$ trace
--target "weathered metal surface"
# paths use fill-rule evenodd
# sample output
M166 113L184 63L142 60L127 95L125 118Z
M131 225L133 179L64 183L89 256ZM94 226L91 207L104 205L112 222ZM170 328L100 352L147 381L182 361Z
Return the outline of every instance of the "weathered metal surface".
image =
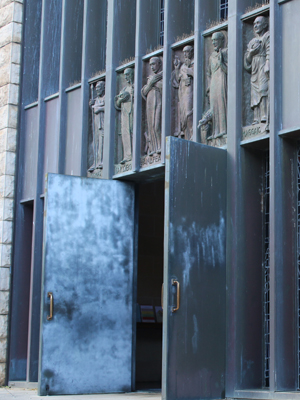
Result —
M82 129L82 123L81 96L81 88L76 90L72 91L67 94L68 99L67 102L67 120L66 141L65 174L81 176L81 159L82 149L81 145Z
M168 400L179 399L204 398L209 399L225 397L225 330L226 238L225 220L226 212L226 151L187 141L172 138L168 138L166 158L165 215L164 295L163 380L163 398ZM177 304L176 285L171 284L172 278L180 282L180 309L173 313L171 308Z
M72 394L131 391L132 323L132 290L134 246L134 187L129 184L115 181L105 181L50 174L48 179L44 220L44 238L41 319L40 361L39 370L39 391L40 395L51 394ZM54 301L54 315L52 320L48 321L49 305L48 292L52 292Z

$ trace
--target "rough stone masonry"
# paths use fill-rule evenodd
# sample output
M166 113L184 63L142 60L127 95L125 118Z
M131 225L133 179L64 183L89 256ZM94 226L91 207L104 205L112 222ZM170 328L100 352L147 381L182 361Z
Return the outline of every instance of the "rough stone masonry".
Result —
M10 275L13 232L13 218L15 187L14 188L16 165L16 154L18 119L18 107L20 80L21 46L22 34L23 8L23 0L0 0L0 386L5 384L6 370L6 363L8 340L8 323L10 288Z

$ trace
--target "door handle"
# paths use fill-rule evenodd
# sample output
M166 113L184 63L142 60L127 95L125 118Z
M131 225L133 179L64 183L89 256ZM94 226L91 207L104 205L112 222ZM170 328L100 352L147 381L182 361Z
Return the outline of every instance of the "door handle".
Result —
M180 285L179 281L178 281L174 279L172 279L171 282L172 286L176 286L177 290L177 304L175 308L173 305L172 310L173 313L179 310L180 304Z
M163 298L164 288L164 284L162 284L161 289L161 307L163 310Z
M47 319L48 321L52 319L53 317L53 294L52 292L48 292L47 296L50 298L50 315L47 316Z

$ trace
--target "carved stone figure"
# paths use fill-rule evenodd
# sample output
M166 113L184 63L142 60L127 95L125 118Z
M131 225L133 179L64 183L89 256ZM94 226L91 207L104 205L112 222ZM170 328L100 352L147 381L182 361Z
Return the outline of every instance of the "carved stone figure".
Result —
M244 67L251 75L251 108L253 109L254 113L253 125L261 123L265 125L264 131L269 131L269 74L270 66L269 62L270 48L270 34L268 30L268 23L267 18L258 15L253 24L255 36L249 43L244 58Z
M227 75L228 53L227 48L224 48L225 44L225 36L223 32L217 32L212 35L212 42L214 49L213 53L210 55L208 69L207 71L208 83L207 93L209 97L210 108L199 122L198 127L205 125L208 126L211 121L212 125L212 131L208 139L221 137L227 133Z
M158 57L151 57L149 64L154 74L147 79L147 83L142 89L142 96L146 102L146 106L147 126L148 130L145 134L146 140L146 144L145 153L149 155L157 154L161 152L161 128L162 106L162 60Z
M182 64L177 55L174 61L174 70L172 74L172 86L176 89L178 89L179 109L180 127L180 131L174 135L183 137L187 140L191 140L193 133L193 88L194 68L193 46L185 46L183 49L184 59L184 63Z
M124 70L124 75L128 85L122 89L120 93L115 97L115 108L119 111L121 111L121 132L123 148L123 158L120 164L124 164L127 162L132 160L132 143L133 121L133 113L134 91L134 71L131 67Z
M92 172L96 169L103 169L103 154L104 132L104 123L105 101L105 81L99 81L96 85L96 91L97 95L95 99L92 98L89 103L92 110L93 148L93 165L87 171ZM91 85L92 96L93 98L93 85Z

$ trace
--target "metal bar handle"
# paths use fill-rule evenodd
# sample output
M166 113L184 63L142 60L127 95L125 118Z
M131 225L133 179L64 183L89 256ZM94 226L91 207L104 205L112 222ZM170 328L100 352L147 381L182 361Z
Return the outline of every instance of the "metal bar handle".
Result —
M176 286L177 290L177 303L176 307L172 307L172 311L173 313L179 310L180 306L180 285L179 281L178 281L174 279L173 278L171 282L173 286Z
M53 317L53 294L52 292L48 292L47 296L50 298L50 315L47 316L47 319L48 321L52 319Z
M163 300L164 288L164 284L162 284L161 289L161 307L163 310Z

